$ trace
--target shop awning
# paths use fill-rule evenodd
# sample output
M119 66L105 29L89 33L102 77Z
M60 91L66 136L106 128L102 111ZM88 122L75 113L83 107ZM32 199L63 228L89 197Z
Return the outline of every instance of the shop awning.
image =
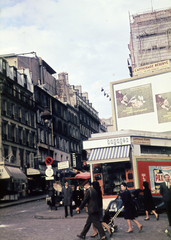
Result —
M8 179L10 178L22 180L27 180L27 176L21 171L22 170L16 167L4 166L0 166L0 179Z
M130 161L129 154L130 156L130 145L125 145L123 146L117 146L109 147L99 148L91 149L90 155L88 159L87 164L103 163L110 162L128 161Z

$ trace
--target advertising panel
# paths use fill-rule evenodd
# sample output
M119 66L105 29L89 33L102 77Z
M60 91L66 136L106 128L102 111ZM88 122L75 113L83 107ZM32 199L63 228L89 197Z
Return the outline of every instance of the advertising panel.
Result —
M149 185L152 193L158 195L160 191L160 185L164 180L164 176L165 174L169 174L171 177L171 162L169 159L168 161L166 160L158 159L160 160L142 159L137 159L138 174L139 180L139 185L142 190L143 188L143 181L145 181L149 182Z
M119 131L123 129L125 130L127 129L147 131L161 132L165 132L170 131L171 121L171 85L170 81L171 77L171 70L167 70L156 74L152 74L144 75L140 77L135 77L122 80L115 82L110 83L111 88L113 121L114 125L114 130Z

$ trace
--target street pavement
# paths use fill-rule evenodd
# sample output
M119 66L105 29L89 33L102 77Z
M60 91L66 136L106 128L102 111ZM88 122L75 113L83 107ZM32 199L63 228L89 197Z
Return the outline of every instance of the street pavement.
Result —
M24 239L29 240L56 240L78 240L77 234L80 234L83 228L86 221L87 214L84 208L79 215L74 209L73 213L73 217L69 216L66 219L64 216L64 207L60 206L57 210L53 209L51 210L47 204L46 205L45 196L39 196L44 199L39 199L35 197L29 199L25 199L17 201L11 203L14 206L10 208L10 203L2 204L4 205L0 204L0 239L3 240ZM112 237L109 236L108 232L106 232L107 239L116 240L167 240L171 239L171 230L168 226L168 221L166 213L162 213L160 216L159 221L156 220L154 215L150 215L150 221L144 221L145 216L143 215L139 216L137 219L143 226L142 230L139 234L136 224L132 223L133 229L133 233L127 233L125 232L128 228L126 220L122 217L117 217L115 220L115 225L117 225L117 231L113 233ZM86 240L90 240L93 233L93 229L92 226L87 234ZM10 228L5 227L5 224L8 224L12 227ZM10 210L12 212L12 216L8 215ZM30 211L30 215L27 214L26 210ZM166 229L168 229L168 233L164 233ZM100 237L93 238L96 240ZM16 221L20 221L18 225ZM33 212L33 216L31 215Z

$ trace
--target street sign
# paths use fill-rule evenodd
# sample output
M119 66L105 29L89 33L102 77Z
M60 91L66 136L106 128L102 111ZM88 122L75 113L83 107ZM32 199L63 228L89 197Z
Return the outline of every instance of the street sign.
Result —
M49 169L46 169L45 173L47 177L49 177L53 176L54 171L53 170L52 168L47 168Z
M66 169L69 168L69 161L61 161L63 162L58 162L58 170L62 169Z
M45 180L54 180L54 179L53 175L52 177L45 177Z
M83 163L83 166L86 166L87 164L87 162L85 160Z
M51 165L53 163L53 159L51 157L47 157L45 160L46 165Z

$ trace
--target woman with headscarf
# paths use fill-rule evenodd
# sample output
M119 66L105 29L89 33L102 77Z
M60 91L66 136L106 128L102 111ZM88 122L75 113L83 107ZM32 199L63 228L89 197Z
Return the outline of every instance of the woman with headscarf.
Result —
M124 210L124 217L127 221L128 227L128 231L127 229L126 233L130 233L134 231L133 230L131 224L131 220L138 226L139 230L139 232L141 231L143 226L134 218L137 217L138 217L137 211L136 211L134 203L131 196L130 192L127 188L127 185L124 181L121 185L121 191L122 189L121 197L123 202Z
M144 220L146 221L150 219L149 216L149 212L153 212L154 216L155 214L156 220L159 220L159 216L154 209L155 209L154 201L153 200L150 189L149 188L149 183L146 181L143 182L144 192L144 207L146 215L146 218Z

